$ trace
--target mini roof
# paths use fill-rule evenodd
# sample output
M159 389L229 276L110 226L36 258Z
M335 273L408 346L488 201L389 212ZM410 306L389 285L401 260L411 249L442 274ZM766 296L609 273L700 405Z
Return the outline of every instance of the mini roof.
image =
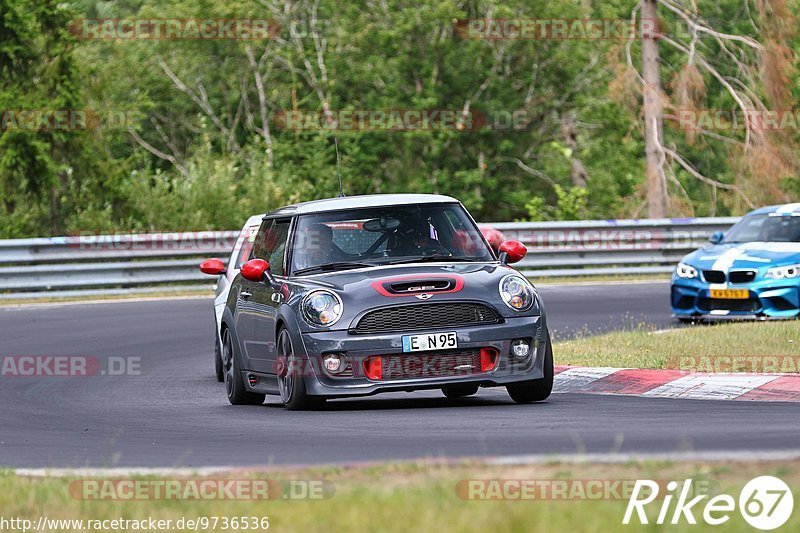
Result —
M267 214L267 216L296 215L370 207L384 207L402 205L445 203L458 203L457 199L448 196L429 194L376 194L324 199L305 202L282 207Z

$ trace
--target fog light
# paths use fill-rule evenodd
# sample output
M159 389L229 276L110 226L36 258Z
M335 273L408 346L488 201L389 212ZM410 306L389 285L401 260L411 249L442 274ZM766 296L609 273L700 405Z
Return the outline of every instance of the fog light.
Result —
M512 352L514 356L521 359L527 357L530 351L530 343L526 340L519 339L513 341L511 345Z
M345 368L344 359L341 355L337 354L329 354L323 357L323 362L326 370L331 373L336 374L340 372Z

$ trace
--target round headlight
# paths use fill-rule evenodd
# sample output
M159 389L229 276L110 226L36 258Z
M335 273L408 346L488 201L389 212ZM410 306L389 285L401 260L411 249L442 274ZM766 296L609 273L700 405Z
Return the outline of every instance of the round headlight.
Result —
M308 322L317 326L330 326L339 320L342 314L343 307L340 298L335 294L331 292L322 290L318 290L310 293L305 297L302 303L302 307L303 315Z
M500 282L499 289L501 297L505 304L516 311L520 311L528 309L532 304L534 300L533 290L528 282L522 277L516 274L512 274L504 277Z

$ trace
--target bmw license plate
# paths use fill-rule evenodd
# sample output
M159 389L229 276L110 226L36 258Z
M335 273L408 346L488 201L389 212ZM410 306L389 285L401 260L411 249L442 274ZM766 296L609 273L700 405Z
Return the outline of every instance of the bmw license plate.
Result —
M710 292L711 298L718 299L722 299L745 300L749 299L750 295L749 290L745 289L711 289Z
M447 332L445 333L411 335L402 336L403 352L410 352L457 349L457 337L456 332Z

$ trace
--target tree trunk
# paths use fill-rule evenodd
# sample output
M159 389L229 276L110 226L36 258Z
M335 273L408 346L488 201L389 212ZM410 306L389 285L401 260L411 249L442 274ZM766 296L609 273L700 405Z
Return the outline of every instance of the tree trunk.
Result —
M562 134L564 138L565 144L571 151L571 172L570 176L573 186L586 188L589 177L588 172L582 162L577 155L579 149L578 138L577 117L573 111L569 111L562 116Z
M642 70L644 82L643 95L644 109L645 143L648 214L649 218L664 218L667 213L667 198L666 185L660 162L661 155L659 149L663 142L663 107L660 74L660 61L658 40L655 32L642 32L642 47L643 61ZM657 0L642 0L642 20L650 22L650 27L658 28L658 13Z

